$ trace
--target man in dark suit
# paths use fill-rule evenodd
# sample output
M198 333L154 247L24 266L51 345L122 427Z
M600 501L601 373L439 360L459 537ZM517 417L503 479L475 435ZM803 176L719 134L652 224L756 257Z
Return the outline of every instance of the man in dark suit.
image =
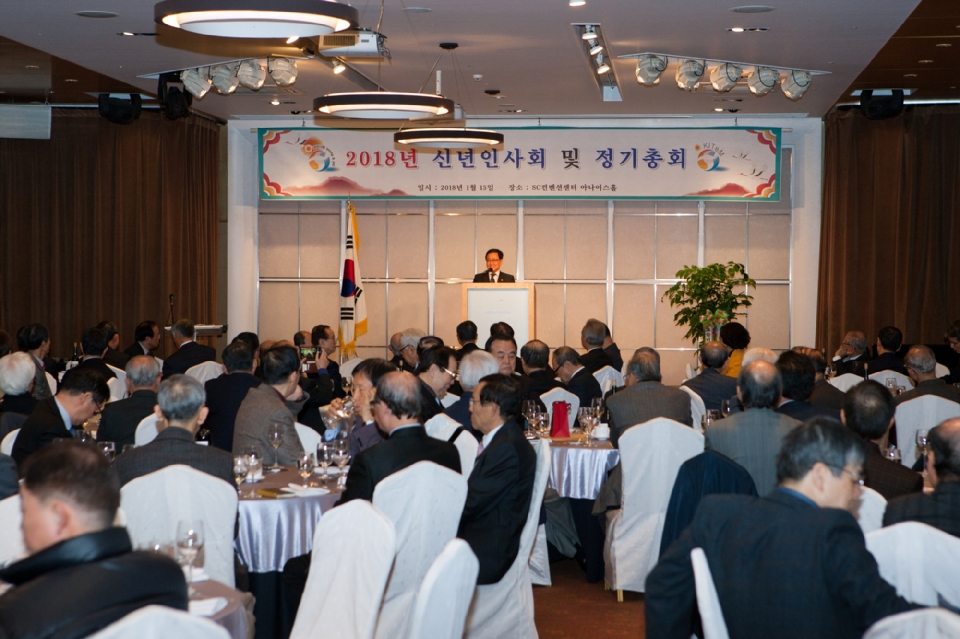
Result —
M587 351L579 356L581 364L592 374L607 366L613 367L612 361L603 348L606 326L598 320L590 318L581 330L581 345Z
M875 490L888 500L923 490L923 477L918 473L913 471L897 462L885 458L880 447L894 421L895 409L895 402L887 389L876 381L865 381L852 388L846 394L845 402L841 415L842 422L864 440L866 452L864 465L866 486Z
M458 361L471 352L479 348L477 344L478 334L478 328L474 322L467 320L457 325L456 330L456 334L460 349L455 352Z
M339 364L331 357L338 347L337 334L331 327L324 325L318 325L313 327L311 333L313 345L319 350L323 350L327 361L325 369L333 385L333 396L337 398L342 398L346 397L346 393L343 388L342 381L342 377L339 371Z
M555 388L560 388L564 385L557 380L549 366L549 346L540 340L531 340L521 348L520 354L522 366L527 382L523 389L524 395L522 399L536 401L543 411L547 409L540 396L545 393Z
M135 332L135 341L122 352L131 358L142 355L152 355L155 350L159 347L160 341L160 328L156 323L150 320L146 320L137 325Z
M468 543L479 561L478 585L493 584L501 580L517 557L521 533L527 519L536 472L536 455L516 422L521 406L520 386L512 376L494 374L483 378L473 392L471 415L473 427L483 434L476 462L468 480L468 492L457 535Z
M931 494L918 493L892 500L887 505L883 521L884 527L906 521L916 521L933 526L949 534L960 537L960 419L955 418L945 421L931 430L928 437L927 472L935 491Z
M54 396L56 388L50 388L44 369L44 360L48 355L50 348L49 332L46 326L42 324L30 324L20 329L17 334L18 348L31 356L35 367L34 376L34 383L32 393L36 400L42 400Z
M476 274L473 281L476 283L511 283L515 282L515 276L500 271L503 259L503 252L499 249L494 248L487 251L485 258L487 267L486 271Z
M204 424L211 434L210 445L228 452L233 451L234 426L240 406L250 389L260 386L261 382L253 373L257 365L254 351L248 343L241 341L234 341L225 348L222 354L222 360L226 373L205 383L206 405L208 412Z
M102 329L95 327L86 330L81 337L81 347L83 352L82 359L75 368L80 369L87 369L94 370L106 379L116 378L116 375L103 360L102 357L106 353L108 346L108 341L106 332Z
M157 392L160 382L160 366L153 356L140 355L130 359L126 367L126 383L130 394L127 398L109 403L103 410L97 434L98 441L114 441L118 453L122 451L123 445L134 444L136 430L140 422L148 416L154 414L154 409L157 403Z
M421 350L419 354L420 366L418 377L420 381L422 415L420 423L425 423L437 415L444 412L444 407L441 401L457 376L457 363L453 349L445 346L438 346Z
M721 410L721 401L730 399L736 394L736 380L721 373L729 358L729 351L723 343L718 341L713 341L705 344L701 350L700 357L705 369L694 377L683 382L682 385L691 389L702 399L707 410Z
M915 384L915 388L904 393L897 398L897 405L926 395L932 395L960 403L960 391L955 387L936 377L936 360L932 350L926 346L919 345L910 348L904 359L907 372Z
M903 375L907 375L903 360L896 355L902 344L902 332L894 326L885 326L879 331L876 343L877 357L869 363L869 370L871 374L883 371L894 371Z
M482 378L497 373L499 369L498 362L489 352L478 349L463 357L459 365L459 374L464 391L459 400L444 410L445 414L461 424L479 440L483 434L475 430L472 425L470 410L474 390Z
M776 460L779 487L768 496L759 498L741 495L710 495L702 501L692 524L665 553L647 579L645 599L646 633L659 639L687 639L691 634L696 591L690 556L692 548L701 547L709 564L730 637L775 637L786 639L817 637L858 638L877 620L916 607L896 594L896 590L880 576L876 561L866 548L862 532L850 512L851 502L860 495L859 481L864 455L861 440L832 419L816 418L793 430L785 439Z
M55 439L72 437L74 428L81 425L99 411L109 398L110 394L106 379L96 371L88 368L83 369L76 367L65 374L56 396L39 402L34 410L24 423L17 438L11 455L19 466L32 454Z
M0 501L19 493L19 482L16 462L9 455L0 454Z
M0 358L0 391L3 395L0 401L0 413L10 412L25 415L31 414L36 406L37 400L30 391L35 386L36 372L36 363L33 357L27 353L19 352L14 352ZM7 434L3 432L0 436Z
M619 372L623 370L624 366L624 362L619 347L613 340L609 327L605 323L604 325L605 335L603 345L603 349L612 362L612 367Z
M833 363L837 376L849 373L864 377L864 364L870 364L870 357L867 351L866 339L863 331L851 331L846 334L840 347L833 358Z
M580 402L580 406L589 407L593 399L602 397L602 390L599 383L590 371L582 365L579 356L575 350L566 346L561 346L554 351L553 358L553 367L558 377L568 391L577 396Z
M781 397L777 412L800 421L804 421L816 416L822 416L840 420L840 411L810 404L807 400L812 393L815 382L815 370L811 361L803 355L794 351L785 351L779 356L776 366L781 375L782 385Z
M175 374L183 374L190 368L201 363L216 360L216 349L195 342L196 333L194 323L188 319L182 319L174 323L170 330L171 336L178 350L165 360L163 366L163 380Z
M196 434L206 417L208 410L204 405L206 393L198 380L185 375L177 375L161 382L157 396L156 416L166 421L166 425L152 442L121 454L114 463L121 485L171 465L183 464L223 480L234 486L233 459L231 454L215 447L198 445L195 440Z
M793 350L806 356L814 366L815 374L815 380L813 389L807 401L812 405L838 410L842 410L845 394L827 381L825 377L826 367L826 360L820 351L812 348L804 347L795 347Z
M120 343L120 338L118 330L114 324L108 320L104 320L96 326L107 333L108 347L106 352L103 357L104 362L118 369L123 370L130 358L126 353L118 350Z

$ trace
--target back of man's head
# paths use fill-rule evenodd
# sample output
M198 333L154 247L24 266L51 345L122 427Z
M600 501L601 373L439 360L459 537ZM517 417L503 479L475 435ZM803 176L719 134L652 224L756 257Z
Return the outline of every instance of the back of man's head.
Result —
M578 353L573 348L566 346L561 346L554 350L553 357L557 369L567 363L571 363L575 367L579 367L581 364Z
M235 340L224 349L222 353L222 362L228 373L239 372L252 372L254 368L254 348L249 344L243 341Z
M659 354L655 349L648 347L643 347L637 349L627 366L627 374L632 375L637 382L659 382L662 380L660 368L660 358Z
M765 361L754 361L743 367L738 378L738 388L740 392L742 402L746 408L776 408L782 392L782 382L780 374L775 365Z
M417 348L421 339L426 336L422 330L414 328L409 328L404 330L401 334L400 343L401 341L402 348L406 348L410 346Z
M312 337L310 331L299 331L294 335L293 342L296 347L301 347L310 342L312 343Z
M110 398L110 391L107 381L100 372L87 368L75 368L66 372L59 385L58 395L62 393L73 396L78 396L88 392L92 394L92 401L98 405L105 403Z
M125 368L127 381L132 388L144 388L153 387L157 380L161 372L160 367L155 357L142 355L131 358L127 363Z
M733 350L746 349L751 340L750 334L744 326L737 322L730 322L721 327L720 332L720 340L726 345Z
M783 351L778 360L776 366L781 375L782 385L782 396L794 400L805 401L812 393L815 382L816 373L812 363L805 355L791 351Z
M35 378L37 369L33 358L25 352L14 352L0 358L0 390L5 395L22 395L28 391L31 383Z
M928 443L934 455L935 463L934 467L936 472L938 482L947 481L960 481L960 418L954 418L945 421L936 427L930 430L928 437Z
M904 359L904 365L919 376L931 376L935 374L936 364L936 360L933 352L928 346L918 345L910 348Z
M154 333L154 329L158 326L153 320L145 320L136 326L135 331L135 341L142 342L152 337Z
M249 345L255 353L260 347L260 342L256 333L250 332L242 332L235 336L231 343L243 342Z
M589 318L581 331L581 336L583 343L586 348L597 348L602 346L606 332L606 326L600 321L593 318Z
M396 419L420 419L422 407L420 399L420 382L412 373L405 372L392 372L382 376L376 386L375 401L383 404Z
M846 465L863 465L865 451L863 441L854 433L835 420L824 417L816 417L801 424L790 431L784 438L776 462L778 483L802 480L817 462L822 463L831 469L831 473L838 478Z
M49 332L46 326L38 323L34 323L23 327L17 332L17 346L22 351L31 351L39 349L43 343L49 339Z
M108 320L104 320L97 324L97 328L104 330L107 336L108 342L113 340L113 339L119 332L115 324Z
M181 374L176 374L163 381L160 385L158 392L157 401L163 415L170 423L190 423L196 418L204 406L206 397L203 385L197 380L189 376Z
M866 348L866 335L861 331L849 331L844 338L843 343L858 351L864 351Z
M455 358L454 352L451 348L444 346L433 346L419 351L420 363L419 373L427 373L431 367L435 366L439 369L443 369L449 367L451 358Z
M423 351L433 348L444 346L443 340L439 337L430 335L422 337L418 343L417 347L418 355L422 356Z
M808 358L814 366L815 374L823 374L826 370L826 360L820 351L809 347L797 346L792 349L793 351L801 354Z
M505 336L511 338L515 338L515 331L512 326L505 322L497 322L492 324L489 331L491 336Z
M382 377L387 374L398 370L396 366L390 362L386 360L378 358L372 358L361 361L353 370L353 376L363 376L367 378L372 386L376 387Z
M184 318L179 320L172 325L170 331L172 335L175 335L185 340L195 340L195 325L192 320Z
M549 348L547 344L539 340L531 340L520 349L520 357L529 369L534 370L545 369L549 364Z
M478 327L474 322L467 320L457 325L456 330L457 341L462 344L470 342L476 342L478 338Z
M895 352L899 350L901 346L903 337L901 331L897 327L891 326L884 326L878 333L878 339L884 350L891 352Z
M101 357L108 347L109 339L105 331L96 327L85 330L81 338L81 347L85 356Z
M845 425L865 440L878 440L887 432L895 413L895 403L889 391L881 383L871 380L859 383L845 394L842 410Z
M480 391L480 403L485 404L495 403L499 409L500 417L505 420L513 419L515 420L519 418L522 399L518 381L510 376L497 373L483 377L480 381L483 385Z
M285 344L278 344L261 352L260 359L261 372L264 382L270 385L279 385L285 383L293 372L299 372L300 366L299 354L295 347Z
M459 365L459 370L461 385L465 391L472 391L479 383L482 378L495 374L499 371L499 365L495 357L486 351L478 349L471 352L464 356Z
M764 361L775 365L777 363L778 357L772 350L764 347L756 347L745 350L742 360L742 365L745 366L756 361Z
M729 350L721 341L712 341L706 343L701 350L701 360L706 368L713 369L718 369L722 368L729 358Z

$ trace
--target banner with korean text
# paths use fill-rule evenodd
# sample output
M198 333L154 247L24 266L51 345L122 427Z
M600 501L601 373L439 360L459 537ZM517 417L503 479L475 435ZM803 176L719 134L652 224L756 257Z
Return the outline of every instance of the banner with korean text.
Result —
M781 134L780 128L659 128L655 129L534 127L499 129L505 136L503 147L475 151L402 149L394 146L393 131L306 128L292 129L260 129L261 199L480 199L599 199L760 200L779 201Z

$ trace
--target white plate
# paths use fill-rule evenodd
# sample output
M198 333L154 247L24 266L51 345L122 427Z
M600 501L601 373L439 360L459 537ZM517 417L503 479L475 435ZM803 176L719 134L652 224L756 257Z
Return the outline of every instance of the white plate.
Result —
M335 476L339 475L341 471L340 471L339 467L331 466L326 469L328 476ZM324 473L324 469L320 467L316 467L314 470L314 474L323 475ZM344 473L349 472L350 466L344 468Z

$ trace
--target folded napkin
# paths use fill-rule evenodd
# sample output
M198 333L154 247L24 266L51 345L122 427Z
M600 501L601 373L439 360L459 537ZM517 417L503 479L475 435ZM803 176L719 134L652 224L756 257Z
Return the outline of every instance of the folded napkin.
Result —
M214 598L198 600L191 600L189 603L189 613L198 616L209 617L216 614L225 608L228 604L227 598L222 597L214 597Z
M329 466L327 469L327 476L336 476L341 473L340 468L335 466ZM325 470L321 467L316 467L314 470L314 474L323 475ZM345 473L349 472L350 467L349 465L344 468L343 472Z
M320 487L305 487L298 484L290 483L287 487L281 488L282 491L292 493L297 496L307 496L323 495L331 493L328 489Z
M193 569L193 583L201 582L209 580L211 578L209 576L202 567L196 567L196 565ZM186 579L189 579L189 567L185 565L183 568L184 575Z

